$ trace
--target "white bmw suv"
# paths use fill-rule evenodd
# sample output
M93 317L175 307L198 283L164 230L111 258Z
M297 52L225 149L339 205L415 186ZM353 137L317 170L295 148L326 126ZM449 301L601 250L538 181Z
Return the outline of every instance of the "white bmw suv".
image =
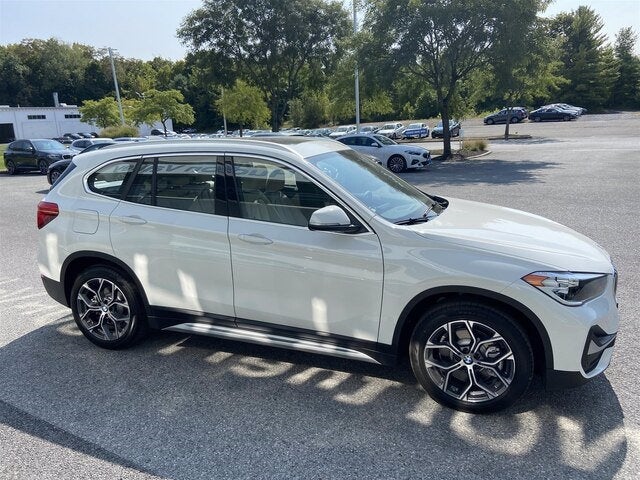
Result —
M489 412L508 407L527 390L535 371L542 375L550 388L579 384L603 372L609 364L618 327L616 273L608 254L593 241L559 224L528 213L468 201L425 194L382 167L336 141L298 137L276 137L258 140L173 141L110 147L83 155L82 162L73 162L38 206L39 266L45 288L54 299L71 308L78 327L89 340L104 348L121 349L141 339L149 328L215 336L388 365L408 356L417 380L434 399L453 408L473 412Z

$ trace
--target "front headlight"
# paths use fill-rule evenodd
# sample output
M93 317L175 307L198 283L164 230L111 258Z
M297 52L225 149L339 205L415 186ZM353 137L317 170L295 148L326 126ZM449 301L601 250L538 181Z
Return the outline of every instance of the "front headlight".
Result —
M421 156L423 152L414 150L406 150L405 153L416 156Z
M49 154L46 156L50 159L60 159L61 157L61 155L57 154Z
M537 288L558 302L568 306L579 306L601 295L605 292L608 283L607 274L587 273L557 272L535 272L522 277L522 280Z

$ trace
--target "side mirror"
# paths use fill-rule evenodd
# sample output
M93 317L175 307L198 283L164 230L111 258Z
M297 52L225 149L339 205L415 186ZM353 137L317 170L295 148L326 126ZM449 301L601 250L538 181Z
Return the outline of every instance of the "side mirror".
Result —
M380 145L375 142L371 142L369 146L374 147L380 147L378 146Z
M361 226L352 224L349 217L342 208L331 204L330 206L324 207L313 212L309 221L308 226L309 230L349 233L354 233L359 231Z

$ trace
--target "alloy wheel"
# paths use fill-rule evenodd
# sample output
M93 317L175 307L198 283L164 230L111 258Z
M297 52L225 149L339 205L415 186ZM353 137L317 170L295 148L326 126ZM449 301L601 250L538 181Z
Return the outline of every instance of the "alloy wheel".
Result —
M122 290L112 281L102 278L93 278L81 285L77 295L76 302L79 320L90 334L103 341L115 341L127 334L131 323L131 311L128 300Z
M423 356L427 373L435 385L446 394L460 401L472 403L481 403L497 398L508 390L516 374L516 365L513 350L503 336L487 325L474 321L460 320L446 323L435 330L428 339L423 352Z

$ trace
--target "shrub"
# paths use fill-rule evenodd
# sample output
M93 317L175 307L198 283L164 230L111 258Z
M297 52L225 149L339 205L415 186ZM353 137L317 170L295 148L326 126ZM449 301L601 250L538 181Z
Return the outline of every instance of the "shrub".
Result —
M464 140L462 146L462 150L475 151L486 151L488 146L487 140L483 139L476 139L474 140Z
M121 137L135 137L139 136L139 132L137 128L133 126L129 125L123 125L117 126L108 127L100 131L100 137L114 138Z

